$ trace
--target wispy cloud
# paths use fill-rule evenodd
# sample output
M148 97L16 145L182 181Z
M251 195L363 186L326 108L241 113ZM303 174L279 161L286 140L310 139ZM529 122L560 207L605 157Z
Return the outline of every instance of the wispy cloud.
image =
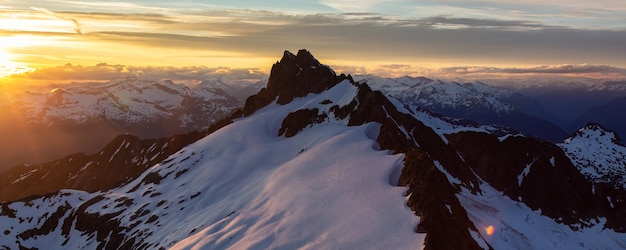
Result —
M53 12L46 9L42 8L31 7L33 10L42 12L59 19L69 21L73 23L75 27L74 30L77 33L82 35L81 26L81 25L76 19L64 16Z
M535 21L519 20L505 20L487 19L465 18L461 18L441 16L436 16L434 17L425 18L413 21L417 24L434 28L470 28L477 29L479 28L513 30L539 30L549 28L559 28L554 26L549 26Z
M576 28L595 28L600 27L618 29L624 28L622 18L626 13L626 2L621 1L607 0L590 1L582 0L573 0L569 1L563 0L546 1L536 0L523 1L503 0L426 0L414 5L415 10L414 14L421 16L418 11L427 11L431 15L452 15L459 17L483 18L487 17L501 19L523 19L547 23L550 25L565 26Z
M344 12L367 12L375 10L375 8L381 4L393 4L393 1L379 0L320 0L321 3L337 10ZM399 2L404 2L403 0Z
M351 16L331 14L297 15L279 12L237 11L220 10L201 13L205 17L188 16L183 19L163 18L158 24L153 16L144 17L152 23L152 28L141 32L121 31L100 31L104 40L114 36L126 42L157 46L183 46L187 48L210 48L271 56L284 49L308 48L314 51L322 51L338 60L345 57L357 59L376 58L386 61L398 60L398 62L432 60L437 63L444 61L460 64L504 63L514 61L518 64L559 63L623 63L621 55L626 54L626 31L583 30L545 25L534 21L457 18L439 16L420 19L396 19L381 15ZM445 26L457 26L453 29L444 29Z
M13 16L18 11L28 13L30 19L37 15L73 23L76 33L63 33L58 28L47 30L26 25L0 28L0 34L15 36L27 34L32 36L64 38L72 42L54 47L40 44L11 50L11 53L41 60L52 58L54 62L90 65L104 61L114 64L133 65L150 63L157 65L221 65L233 67L269 67L284 50L309 49L324 62L336 65L355 65L350 69L362 72L385 68L380 65L409 65L414 68L386 68L391 72L415 72L423 68L436 68L457 65L559 65L563 64L614 65L626 67L623 57L626 53L626 31L609 29L584 29L555 25L533 19L513 18L500 19L495 16L469 17L453 15L441 15L413 18L369 11L325 13L319 13L248 10L244 9L138 8L138 13L104 11L114 7L106 5L101 12L86 11L79 9L53 12L39 7L21 10L0 10L0 17ZM372 1L365 4L378 5L384 1ZM456 1L457 8L465 7ZM93 5L101 2L88 2Z

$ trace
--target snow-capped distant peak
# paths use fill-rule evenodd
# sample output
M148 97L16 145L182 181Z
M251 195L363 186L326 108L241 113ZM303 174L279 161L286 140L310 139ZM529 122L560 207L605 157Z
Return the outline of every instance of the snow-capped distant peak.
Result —
M228 93L230 89L223 86L217 86L213 88L193 88L167 80L156 81L133 78L120 78L104 83L72 83L60 85L48 85L37 88L24 89L22 93L12 99L30 125L68 125L83 124L95 122L111 122L117 124L125 124L131 126L169 123L180 125L184 130L201 129L200 124L214 121L225 116L242 105L242 101ZM246 92L245 89L238 92Z
M415 107L420 107L432 110L445 109L463 109L467 107L474 107L499 113L509 113L515 108L507 102L506 99L515 93L513 91L492 87L480 82L460 83L441 80L434 80L424 77L416 77L384 78L372 76L360 76L356 77L359 82L367 83L373 89L378 90L405 103L409 104Z
M626 186L624 182L624 176L626 176L626 149L616 132L611 131L596 123L590 123L577 131L563 142L559 145L571 160L574 165L579 168L582 174L596 183L611 183L617 186Z
M605 128L601 125L597 123L589 123L578 130L571 136L564 141L565 144L569 144L577 140L587 139L591 139L595 140L600 143L605 144L615 144L620 146L624 146L616 132L609 130Z
M366 84L356 84L351 76L337 75L304 50L295 55L286 52L282 60L274 65L267 87L247 99L243 109L222 122L225 126L172 154L130 182L108 191L89 193L62 190L58 193L19 201L0 207L0 245L10 248L66 248L279 249L498 249L503 248L526 249L615 249L625 245L621 216L626 209L621 201L610 196L607 203L592 194L591 185L553 145L530 138L506 137L501 140L484 127L463 128L464 121L437 117L427 111L411 110L408 105L372 89ZM443 85L447 94L471 92L470 88L454 82L430 81L416 86Z

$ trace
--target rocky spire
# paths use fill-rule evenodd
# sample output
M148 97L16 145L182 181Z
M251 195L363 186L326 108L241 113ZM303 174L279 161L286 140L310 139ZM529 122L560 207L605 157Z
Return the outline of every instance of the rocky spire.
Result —
M267 87L269 92L279 97L278 103L283 104L288 103L295 97L301 97L311 93L319 93L333 86L337 83L337 75L327 66L321 64L308 50L301 50L295 55L286 50L281 60L273 65Z
M249 115L258 109L268 104L277 99L277 103L282 104L288 103L297 97L303 97L311 93L319 93L332 87L342 80L348 78L344 75L337 76L335 72L329 67L320 63L309 51L302 49L295 55L289 51L285 51L281 60L273 65L268 82L267 87L263 89L257 94L252 96L247 99L244 109L244 115Z

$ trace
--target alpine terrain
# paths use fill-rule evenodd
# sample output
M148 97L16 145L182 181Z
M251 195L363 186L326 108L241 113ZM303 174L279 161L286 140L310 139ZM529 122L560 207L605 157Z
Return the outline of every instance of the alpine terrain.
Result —
M365 82L355 82L351 76L338 75L329 67L320 63L305 49L295 55L286 51L280 61L273 65L267 86L247 99L243 108L203 132L152 141L129 136L119 137L96 155L74 155L45 165L15 168L0 177L2 193L17 193L0 204L0 248L9 249L387 249L618 249L626 247L626 193L622 185L602 185L583 170L595 166L584 166L593 154L583 144L593 138L605 140L601 132L583 133L579 144L574 137L559 145L523 135L506 128L444 117L374 90ZM55 190L29 190L25 187L47 183L49 175L57 175ZM588 153L569 154L568 144ZM620 154L594 155L607 160ZM102 185L89 185L90 179ZM620 174L616 172L601 172L606 175Z
M566 137L566 132L554 124L542 118L549 116L540 104L533 99L511 90L489 86L481 82L472 82L462 83L431 79L423 77L384 78L373 76L359 76L359 82L366 83L372 88L380 91L392 98L397 99L406 104L409 109L423 108L451 117L469 119L485 124L501 124L529 135L552 141L560 141Z
M582 174L595 183L604 183L613 185L617 187L626 187L626 148L616 132L611 131L596 123L590 123L577 131L563 142L559 145L573 162L575 166L579 168Z
M209 125L227 116L235 110L242 107L244 101L233 96L245 93L252 94L256 84L226 85L217 80L203 82L191 87L169 81L150 81L130 78L112 80L106 83L77 83L41 85L17 87L4 94L10 97L0 99L0 135L6 139L0 146L0 171L22 163L33 164L44 162L75 152L95 153L118 134L130 134L143 138L159 138L208 128Z

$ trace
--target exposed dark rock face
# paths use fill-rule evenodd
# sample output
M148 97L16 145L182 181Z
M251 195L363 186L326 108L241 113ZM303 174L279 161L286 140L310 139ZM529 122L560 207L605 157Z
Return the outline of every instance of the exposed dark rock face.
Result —
M374 91L365 84L358 85L348 76L337 76L327 66L321 65L308 51L302 50L296 56L286 51L280 62L274 65L268 86L248 99L244 109L219 122L207 131L164 139L146 141L130 136L119 137L103 150L101 154L89 156L77 154L45 166L23 167L4 181L21 179L37 186L52 185L50 190L28 191L33 195L69 188L91 191L108 189L134 179L148 167L157 162L173 166L178 163L164 159L179 149L228 124L235 118L246 116L275 101L279 104L285 104L296 98L323 91L346 79L359 88L356 97L344 106L334 105L325 113L316 108L298 110L288 114L283 120L277 136L294 136L308 126L326 121L330 117L346 119L349 126L357 126L372 122L381 124L376 141L380 149L406 155L398 184L407 187L408 205L421 220L414 231L427 234L424 249L482 249L482 245L491 248L468 216L457 195L462 189L477 194L481 193L480 185L485 181L514 200L520 200L533 209L541 209L543 214L574 228L588 226L601 216L608 219L606 226L617 231L625 231L626 219L626 191L612 186L592 185L572 164L560 148L553 144L526 137L509 137L501 141L495 135L476 132L462 132L442 137L412 115L401 113L380 91ZM99 249L134 249L151 248L141 238L150 232L132 231L140 223L158 224L158 216L149 214L148 203L155 202L157 207L166 206L168 201L154 199L124 217L133 223L127 227L121 227L119 216L125 208L136 205L134 200L122 197L114 202L116 210L108 213L89 213L87 208L106 199L97 195L74 209L62 206L47 217L43 228L26 231L19 236L24 239L44 234L60 224L66 237L71 227L94 237ZM175 178L187 172L173 170L167 174L149 173L130 191L137 191L142 184L160 184L169 174ZM57 184L45 175L44 167L52 169L61 164L70 166L58 175L64 183ZM16 212L4 203L1 207L0 215L14 218ZM142 195L154 197L159 195L149 190ZM332 105L330 101L321 101L321 105ZM97 178L106 178L107 182L98 182ZM24 188L29 187L14 185L6 185ZM190 199L200 195L196 192Z
M409 186L408 195L411 195L408 200L408 204L416 213L420 218L420 223L417 225L416 232L421 233L427 233L425 244L425 249L482 249L474 239L470 236L470 231L478 232L478 230L469 219L466 212L455 195L459 188L447 180L445 175L435 166L433 160L429 158L427 153L422 150L416 150L407 154L405 160L405 166L403 169L399 184L405 186ZM446 209L446 206L450 206L450 210Z
M463 185L477 192L478 181L472 173L470 168L466 166L452 147L445 143L439 135L409 114L405 114L398 112L395 106L379 91L372 91L370 87L365 84L361 84L355 99L347 105L342 107L335 105L330 110L334 116L340 119L349 118L348 126L356 126L371 122L376 122L382 124L377 141L382 149L406 154L405 166L400 179L400 185L409 185L407 195L411 195L408 204L422 220L416 228L418 233L427 233L425 249L480 249L479 245L470 234L470 231L478 232L467 216L466 210L462 206L454 194L459 191L459 185ZM284 119L278 135L294 136L306 126L324 121L328 114L319 114L318 109L303 109L291 113ZM462 183L452 184L435 164L439 164L442 168L460 178ZM446 206L452 207L453 214L448 213ZM349 76L338 79L347 79L356 85ZM311 79L313 83L322 79ZM449 241L450 237L454 237L455 241Z
M626 232L626 190L621 188L617 188L609 183L596 183L594 185L595 193L597 197L605 197L600 199L602 199L611 201L608 207L603 207L607 219L606 226L608 228L610 228L618 232Z
M478 232L467 216L466 212L454 194L458 191L459 187L449 182L444 174L435 166L436 162L449 172L461 177L462 185L469 187L477 187L478 181L467 167L463 163L452 147L446 144L433 130L411 116L398 112L394 105L379 91L372 91L366 84L359 86L358 99L359 106L350 117L349 125L359 125L369 122L378 122L382 124L377 141L382 149L386 149L406 154L405 164L398 184L409 187L406 195L410 195L408 204L420 218L420 222L416 229L417 233L427 233L425 249L481 249L477 242L470 236L470 231ZM446 205L451 206L453 213L449 215Z
M327 116L326 114L319 114L319 109L306 109L304 110L299 110L295 112L288 114L283 121L278 133L279 136L284 135L287 137L292 137L300 131L305 127L311 124L321 123Z
M623 191L596 186L594 191L591 182L586 179L570 161L559 147L553 144L526 137L509 137L501 142L495 136L487 134L474 132L464 132L448 136L450 142L458 151L477 174L495 188L503 192L513 200L520 200L533 209L541 209L543 214L576 228L579 223L581 227L585 227L590 222L594 222L599 217L606 217L609 221L606 225L618 231L623 231L623 218L617 214L626 214L626 206L622 204L616 205L612 208L606 199L606 195L613 195L623 197Z
M201 137L199 132L169 138L141 140L135 136L127 135L118 136L96 155L86 155L81 153L68 156L62 159L38 165L14 168L0 176L0 201L11 201L33 195L41 195L67 188L91 192L105 190L121 185L135 178L149 167L163 160L171 154Z
M306 50L299 50L295 56L290 52L286 50L280 62L273 65L267 85L267 89L271 95L278 96L278 104L284 104L288 103L296 97L303 97L310 93L319 93L335 85L338 81L335 72L328 67L322 64Z
M399 184L408 185L409 205L422 220L415 231L427 234L426 249L463 249L481 248L469 232L478 232L455 196L462 187L474 192L480 192L478 176L514 200L521 200L534 209L541 209L543 214L576 228L590 226L599 217L610 218L606 225L616 230L623 230L624 206L618 204L611 208L602 192L609 193L615 201L624 195L619 191L596 187L597 194L592 193L592 186L571 163L559 147L551 143L527 137L510 137L501 142L495 135L473 132L465 132L449 135L446 142L431 129L410 115L398 112L393 104L380 92L371 90L367 85L361 84L355 101L345 107L333 107L334 117L349 117L348 125L359 125L369 122L377 122L382 124L377 140L380 148L406 154L405 163ZM319 123L325 116L319 115L317 110L299 110L289 115L283 122L280 134L290 131L290 137L309 124ZM450 180L442 170L459 180ZM445 208L450 205L451 211Z
M170 155L216 130L230 123L234 117L240 117L242 112L238 111L230 117L215 124L205 131L188 133L167 138L153 139L140 139L131 135L122 135L117 137L98 153L93 155L87 155L80 153L67 156L62 159L38 165L16 167L0 174L0 202L13 201L27 197L57 192L62 189L72 189L90 192L102 191L117 187L133 180L150 167L164 160Z
M319 93L334 86L342 80L346 79L346 75L337 76L331 68L322 64L306 50L299 50L296 56L286 50L280 61L273 65L267 86L258 93L249 97L246 101L243 111L244 116L249 116L260 108L265 106L276 100L278 104L285 104L297 97L303 97L310 93Z
M96 197L87 201L70 213L63 222L63 235L69 237L71 228L75 229L90 235L95 235L98 243L97 248L110 250L117 249L133 249L134 239L125 239L124 232L129 229L120 226L118 221L113 218L122 213L122 211L112 214L101 215L97 213L92 213L86 212L86 209L96 203L101 201L103 197Z

